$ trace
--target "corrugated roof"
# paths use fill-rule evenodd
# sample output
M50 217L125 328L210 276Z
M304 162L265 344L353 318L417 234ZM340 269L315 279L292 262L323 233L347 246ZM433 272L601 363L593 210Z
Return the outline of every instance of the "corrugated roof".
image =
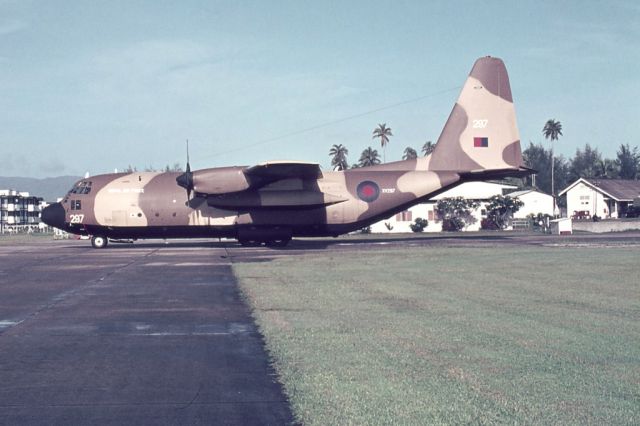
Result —
M507 193L506 196L509 196L513 198L516 197L521 196L528 193L534 191L531 189L527 189L529 190L523 190L511 192Z
M525 195L525 194L534 193L538 193L538 194L550 196L550 195L542 191L534 189L525 189L523 190L506 193L505 196L509 196L513 198Z
M640 180L607 179L584 179L589 183L607 193L618 201L633 201L634 198L640 197Z

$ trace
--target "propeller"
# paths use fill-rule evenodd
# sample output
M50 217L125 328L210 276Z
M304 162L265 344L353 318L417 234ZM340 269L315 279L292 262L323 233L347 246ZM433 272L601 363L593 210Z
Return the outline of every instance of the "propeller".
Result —
M193 179L193 174L190 167L189 154L188 140L186 141L187 153L187 158L186 169L185 173L179 175L176 179L177 184L182 187L186 189L187 193L187 202L188 204L191 198L191 193L194 188Z

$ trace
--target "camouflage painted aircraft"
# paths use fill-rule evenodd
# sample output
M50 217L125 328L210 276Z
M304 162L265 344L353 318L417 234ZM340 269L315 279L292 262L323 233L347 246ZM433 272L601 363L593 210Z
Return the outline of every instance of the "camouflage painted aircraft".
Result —
M286 245L294 236L336 236L356 230L391 216L463 182L525 175L531 173L523 164L515 113L507 71L501 59L484 56L476 61L432 153L425 157L342 171L322 171L316 163L282 161L268 162L249 167L223 167L191 171L188 163L185 173L133 172L100 175L78 181L60 203L52 204L42 211L42 220L47 224L75 234L92 235L92 246L104 248L110 239L211 237L236 238L243 245L265 244L271 246Z

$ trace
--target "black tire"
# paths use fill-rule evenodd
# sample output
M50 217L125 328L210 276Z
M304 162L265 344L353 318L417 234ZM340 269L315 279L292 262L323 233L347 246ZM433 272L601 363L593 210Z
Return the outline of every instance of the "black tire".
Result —
M238 240L241 246L246 247L257 247L261 246L261 242L250 240L246 240L242 239L244 240Z
M92 236L91 241L92 247L98 249L102 249L108 246L108 240L106 237L97 235L96 236Z
M274 240L266 241L265 244L266 246L271 247L285 247L290 241L290 239L280 239L278 240Z

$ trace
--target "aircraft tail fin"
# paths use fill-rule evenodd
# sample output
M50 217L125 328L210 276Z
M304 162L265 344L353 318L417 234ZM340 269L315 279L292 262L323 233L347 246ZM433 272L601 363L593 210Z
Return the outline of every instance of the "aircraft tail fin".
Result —
M524 169L514 106L506 67L500 58L484 57L476 61L438 140L436 147L431 156L428 169L436 171L444 170L475 174L492 171L503 171L507 173L512 170L522 173Z

